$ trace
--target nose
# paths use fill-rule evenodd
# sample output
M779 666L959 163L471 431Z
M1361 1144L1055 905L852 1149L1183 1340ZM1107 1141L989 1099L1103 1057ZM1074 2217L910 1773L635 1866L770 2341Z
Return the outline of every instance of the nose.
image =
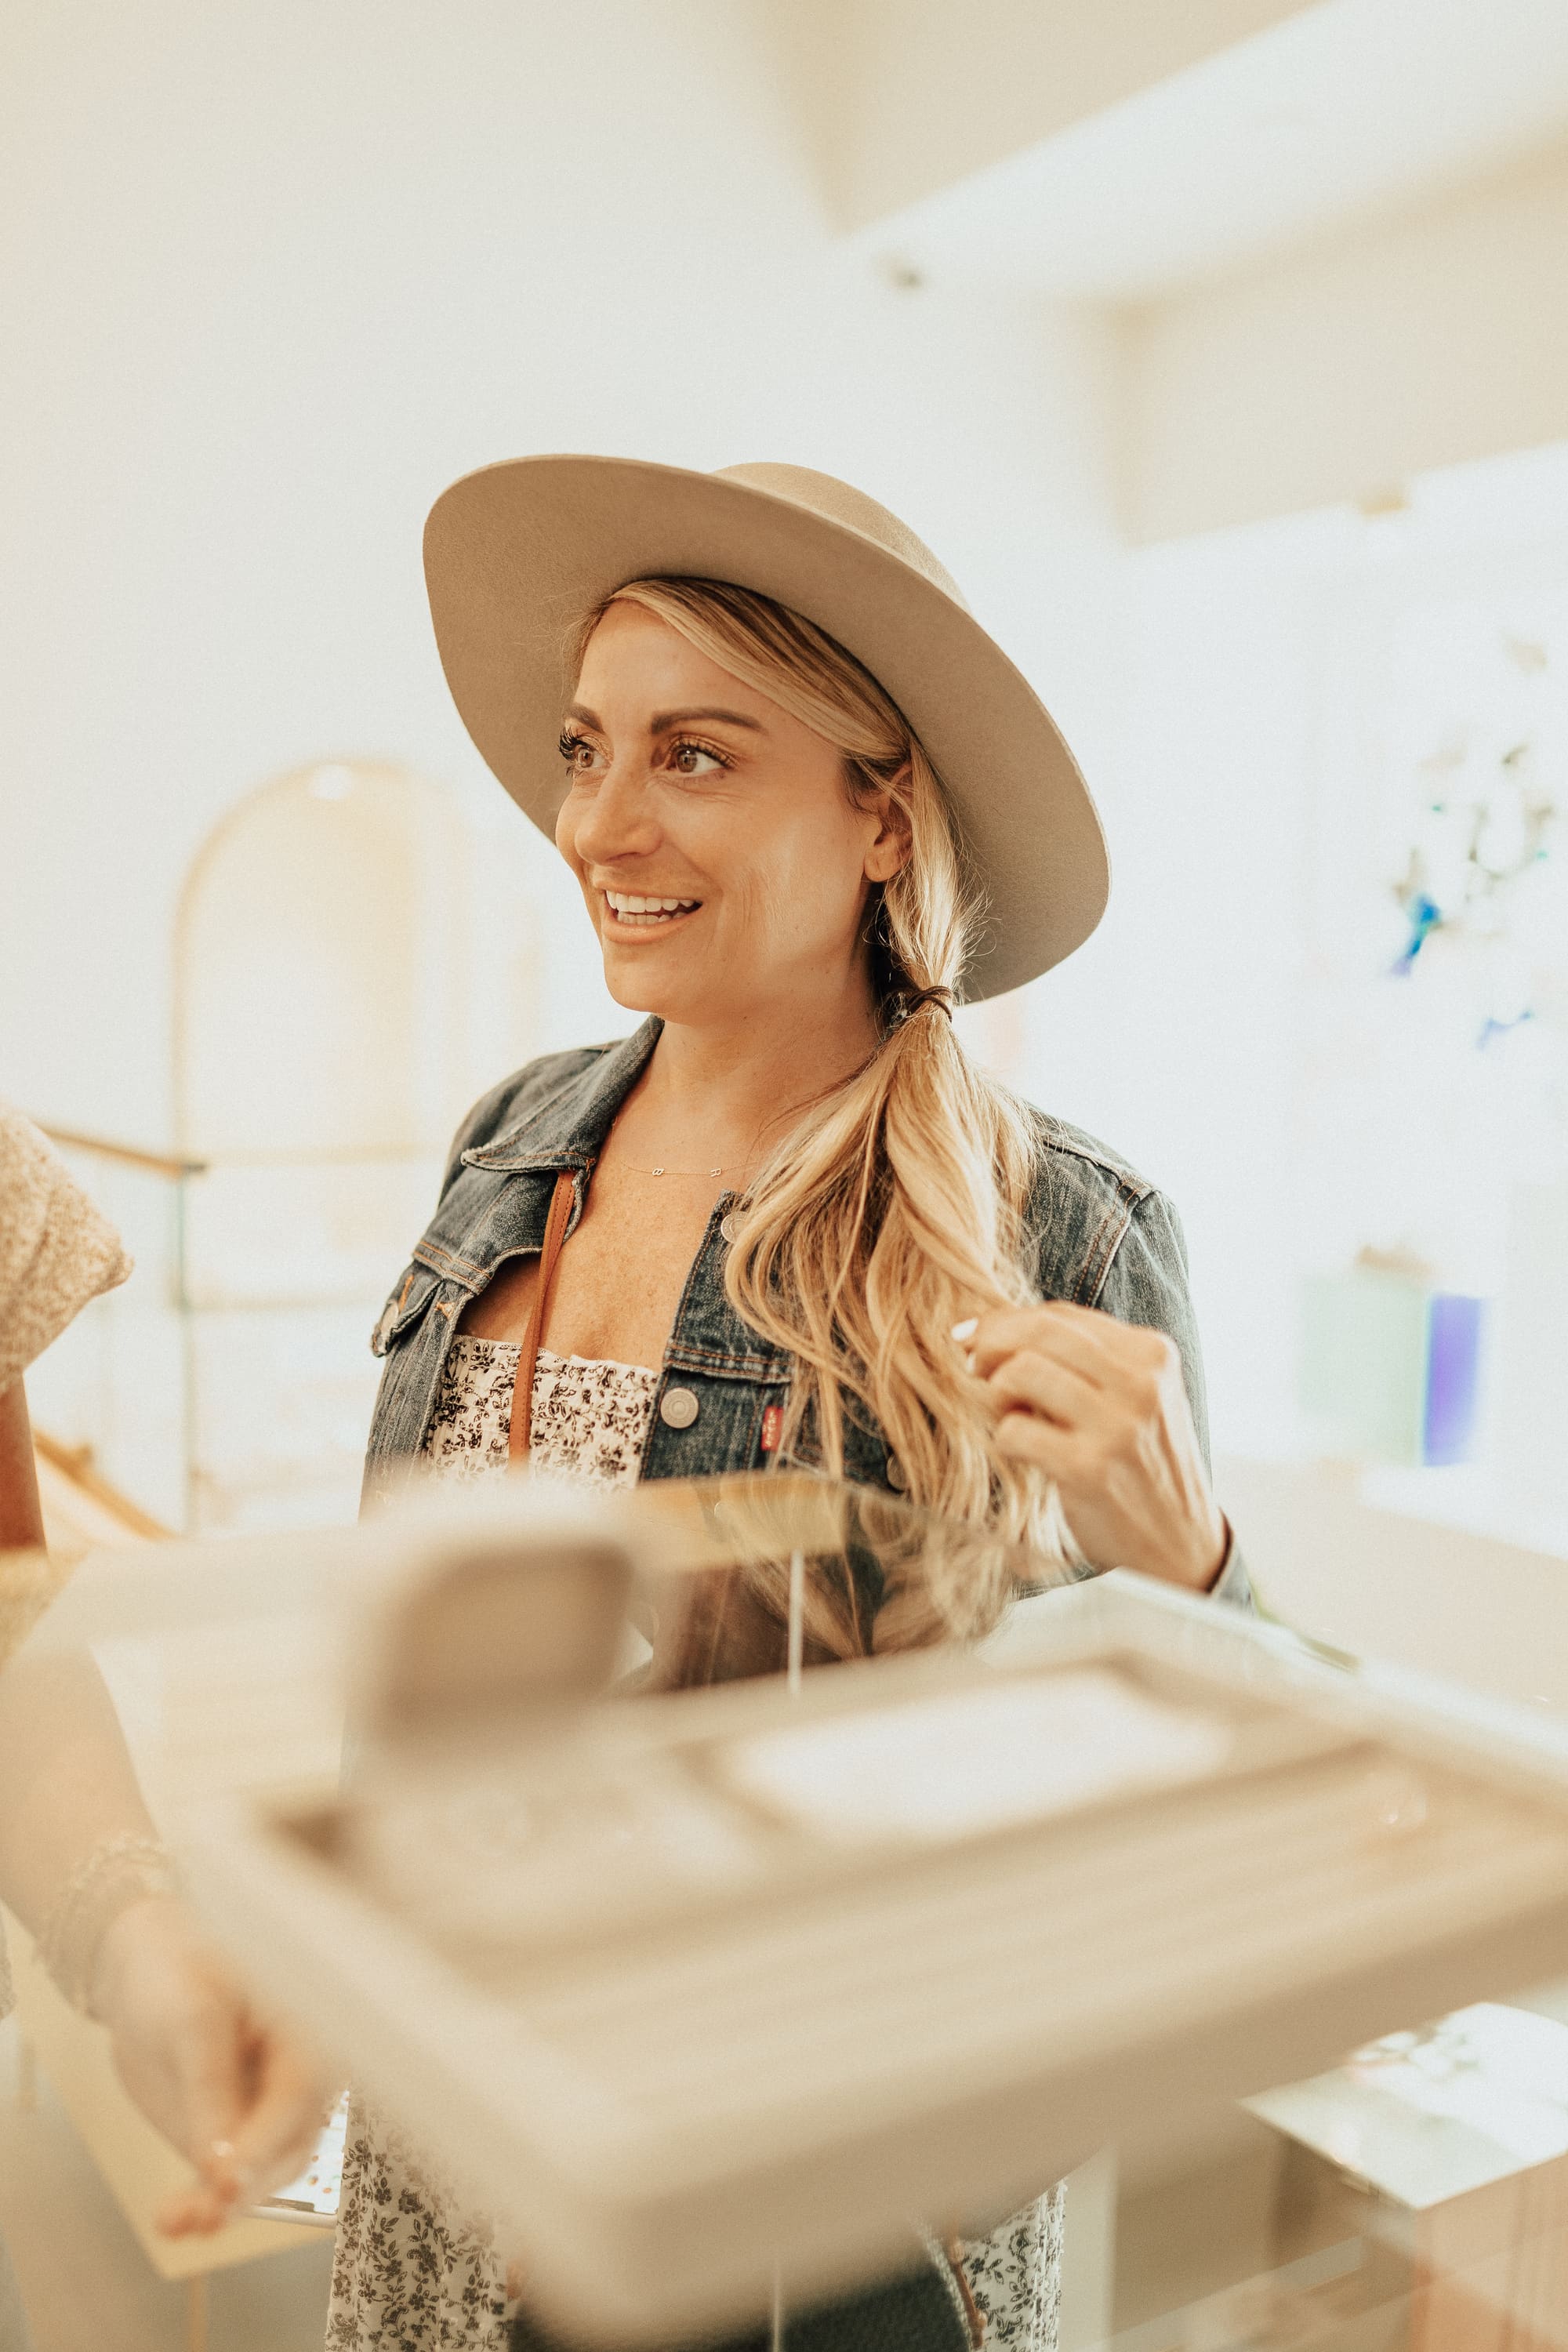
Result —
M583 866L611 865L620 859L647 855L658 846L661 836L647 786L646 772L634 762L615 761L606 769L594 792L584 796L572 819L573 849Z

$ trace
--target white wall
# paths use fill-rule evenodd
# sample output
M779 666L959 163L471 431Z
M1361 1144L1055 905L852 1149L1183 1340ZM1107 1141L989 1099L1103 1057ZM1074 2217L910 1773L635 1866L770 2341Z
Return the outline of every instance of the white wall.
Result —
M1568 153L1557 152L1384 222L1324 241L1152 306L1130 319L1128 348L1129 427L1122 512L1131 537L1152 541L1382 494L1430 469L1554 442L1568 436Z
M1402 934L1392 891L1431 791L1419 761L1470 718L1484 747L1497 721L1476 676L1426 664L1409 677L1409 646L1495 646L1507 635L1547 646L1553 664L1509 710L1510 728L1539 737L1543 780L1563 804L1562 747L1568 739L1568 444L1420 478L1405 514L1368 523L1342 508L1142 551L1130 560L1130 727L1109 813L1118 864L1110 912L1094 944L1060 976L1061 994L1091 983L1094 1000L1068 1027L1094 1066L1055 1055L1049 1028L1035 1027L1036 1088L1117 1140L1172 1192L1186 1221L1221 1448L1268 1453L1308 1440L1293 1400L1300 1282L1307 1272L1344 1268L1361 1246L1413 1248L1453 1286L1494 1291L1502 1275L1515 1185L1568 1174L1568 929L1534 974L1541 1018L1480 1050L1485 973L1431 957L1407 983L1389 976ZM1562 904L1568 835L1560 825L1550 868Z
M847 227L858 227L932 194L1316 5L1318 0L775 0L780 45L835 218Z
M15 364L0 390L7 622L0 645L5 849L0 866L0 1088L46 1117L142 1139L168 1132L168 934L180 875L215 819L255 782L321 755L361 753L401 760L451 785L489 827L521 824L482 770L445 697L423 600L418 535L432 496L465 467L532 448L597 448L704 466L773 455L842 471L908 514L1058 705L1094 770L1112 756L1118 726L1117 583L1105 437L1110 341L1084 315L993 296L896 294L831 246L778 82L765 10L736 0L600 0L576 11L492 0L214 10L201 0L19 0L6 14L0 89L0 305ZM542 929L554 983L544 1028L603 1033L571 914L542 846L538 906L516 916Z

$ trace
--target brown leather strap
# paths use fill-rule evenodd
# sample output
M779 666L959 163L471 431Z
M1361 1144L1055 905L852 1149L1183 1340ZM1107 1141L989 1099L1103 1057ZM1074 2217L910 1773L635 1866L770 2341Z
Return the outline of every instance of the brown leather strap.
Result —
M526 1457L531 1444L531 1398L538 1355L548 1309L549 1295L574 1202L574 1181L571 1171L563 1171L557 1177L550 1204L540 1255L537 1282L529 1318L521 1347L511 1403L509 1434L509 1458L513 1464Z

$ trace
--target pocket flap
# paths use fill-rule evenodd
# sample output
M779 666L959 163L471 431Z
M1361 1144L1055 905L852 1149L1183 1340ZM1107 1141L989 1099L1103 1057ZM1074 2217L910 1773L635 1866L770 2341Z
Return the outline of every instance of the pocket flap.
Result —
M372 1333L370 1342L373 1354L384 1358L391 1345L424 1312L439 1280L430 1268L415 1262L408 1265L389 1296Z

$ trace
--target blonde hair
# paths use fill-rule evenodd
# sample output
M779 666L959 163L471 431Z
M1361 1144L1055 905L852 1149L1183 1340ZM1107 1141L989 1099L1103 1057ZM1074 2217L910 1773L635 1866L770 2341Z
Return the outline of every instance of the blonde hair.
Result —
M910 851L900 871L873 893L867 937L883 1034L864 1066L812 1105L770 1155L736 1212L725 1276L728 1299L751 1326L795 1361L778 1458L803 1451L842 1475L847 1419L878 1425L901 1467L910 1501L1062 1557L1054 1491L1037 1472L997 1454L983 1387L965 1370L951 1328L959 1318L1038 1297L1023 1262L1026 1210L1037 1169L1038 1141L1026 1108L966 1055L948 1016L981 910L945 789L907 719L878 681L837 642L800 614L754 592L711 580L669 576L631 582L589 615L581 646L613 603L637 604L828 741L843 755L847 789L857 801L885 793L904 815ZM913 1564L890 1580L872 1633L876 1649L909 1648L984 1629L1004 1607L1016 1559L996 1545L988 1589L976 1590L973 1547L956 1549L971 1565L960 1589Z

